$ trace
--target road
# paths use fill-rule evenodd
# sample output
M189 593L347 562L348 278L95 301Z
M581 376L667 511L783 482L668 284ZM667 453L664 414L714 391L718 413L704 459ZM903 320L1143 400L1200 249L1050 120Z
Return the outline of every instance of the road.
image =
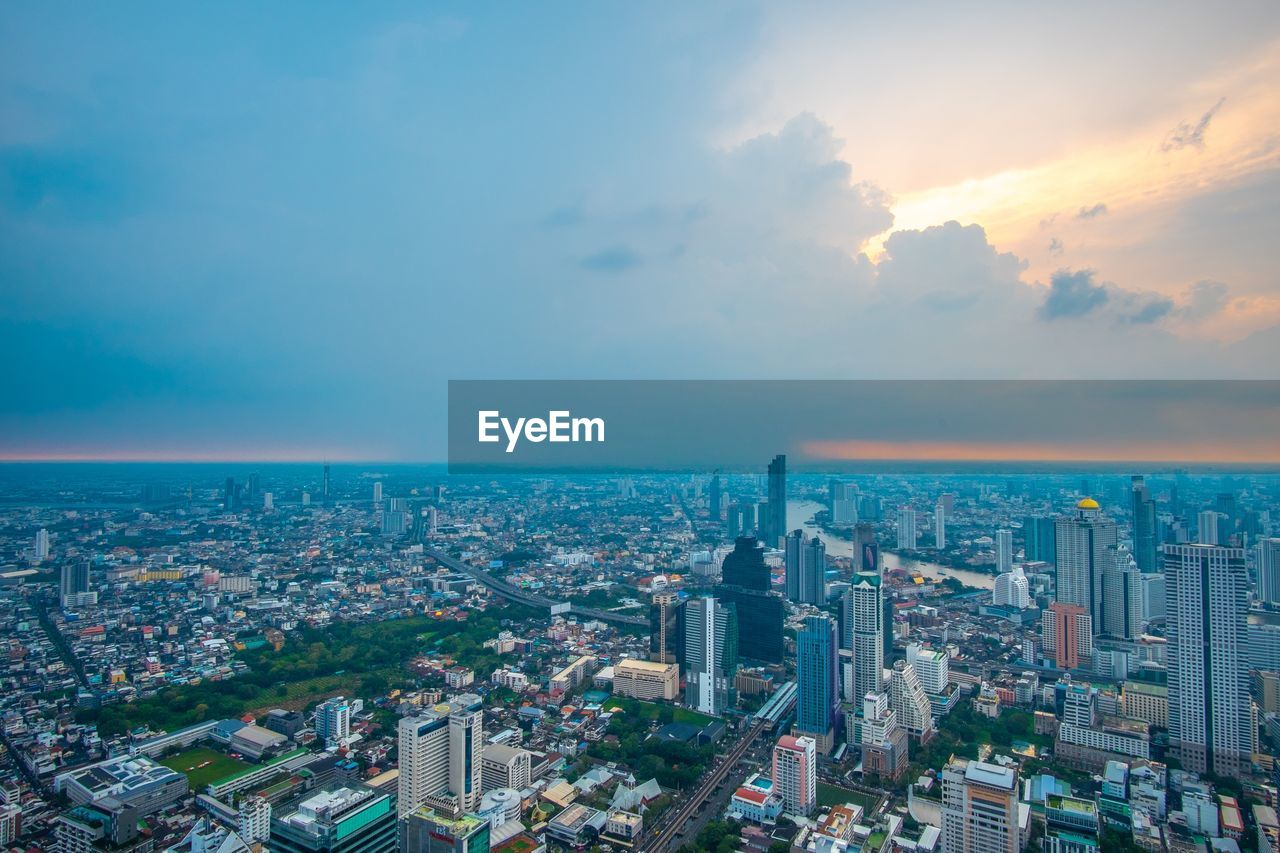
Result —
M498 578L474 566L459 560L436 548L424 547L424 553L452 570L469 575L479 583L500 596L514 602L538 608L546 608L554 614L562 611L566 604L521 589ZM648 628L647 618L628 616L610 611L581 607L569 604L567 612L585 619L592 619L620 624Z
M725 756L723 761L714 766L703 779L694 794L680 804L677 809L651 830L651 835L637 847L636 853L665 853L681 835L689 821L697 814L699 807L711 797L741 760L758 737L768 726L768 721L760 720L755 723L738 741Z

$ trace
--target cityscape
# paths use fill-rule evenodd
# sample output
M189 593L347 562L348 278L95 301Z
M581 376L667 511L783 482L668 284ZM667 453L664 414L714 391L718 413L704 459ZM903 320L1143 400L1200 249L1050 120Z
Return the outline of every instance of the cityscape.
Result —
M488 477L451 476L441 467L400 465L26 464L0 468L0 610L9 656L0 711L4 746L0 825L5 848L87 851L529 851L552 850L717 851L1272 850L1280 839L1276 815L1280 721L1280 475L1273 471L1063 469L856 475L790 469L780 454L756 470Z

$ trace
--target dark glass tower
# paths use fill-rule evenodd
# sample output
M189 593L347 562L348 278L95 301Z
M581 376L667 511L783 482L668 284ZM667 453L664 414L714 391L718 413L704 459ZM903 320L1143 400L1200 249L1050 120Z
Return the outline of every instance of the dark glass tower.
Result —
M744 536L736 538L734 550L727 555L722 564L722 582L726 585L738 586L746 589L767 592L771 590L771 574L764 560L764 552L754 537Z
M764 538L769 547L776 548L787 530L786 493L786 455L778 454L768 466L768 490L767 495L768 515Z
M1143 477L1135 474L1132 478L1132 515L1134 550L1134 558L1140 571L1144 573L1159 572L1163 568L1158 562L1157 539L1157 528L1155 504L1151 498Z
M754 537L739 537L735 542L735 548L725 559L722 565L722 584L714 591L718 599L734 605L737 617L738 649L741 657L759 662L781 663L783 655L783 625L785 617L785 608L781 598L771 593L771 576L763 556L764 552Z

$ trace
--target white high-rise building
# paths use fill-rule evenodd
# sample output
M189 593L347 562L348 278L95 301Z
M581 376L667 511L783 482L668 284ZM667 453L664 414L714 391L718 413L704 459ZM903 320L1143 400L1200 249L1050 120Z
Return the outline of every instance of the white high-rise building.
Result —
M1145 626L1143 576L1134 557L1126 545L1121 544L1111 552L1111 565L1104 569L1102 593L1102 623L1099 629L1101 634L1122 639L1135 639L1143 633Z
M1111 551L1117 544L1116 524L1102 515L1099 504L1094 499L1086 498L1078 502L1075 515L1058 519L1056 523L1056 564L1057 578L1056 601L1082 606L1090 616L1094 627L1102 623L1102 573L1112 561Z
M921 681L914 667L905 661L900 660L895 662L890 678L889 687L889 695L891 706L897 716L898 722L912 735L923 741L929 740L933 733L932 706Z
M733 641L738 632L736 611L712 597L689 600L686 606L685 662L687 673L686 701L700 712L718 716L736 702L735 682L737 662Z
M383 487L381 481L374 481L372 489L372 502L375 507L380 507L383 500Z
M916 511L911 506L903 506L899 508L897 532L897 547L901 550L916 550L918 541Z
M780 738L773 751L772 764L773 791L783 799L784 809L787 813L804 816L810 815L817 805L816 786L816 743L813 738L785 735Z
M924 648L917 644L908 644L906 660L914 669L926 693L932 695L943 695L946 691L949 678L949 655L945 650L941 651Z
M399 778L398 783L398 812L403 818L425 804L453 816L475 808L481 796L484 748L481 721L483 700L476 694L461 694L448 701L424 710L416 716L402 718L398 725Z
M37 532L34 539L34 553L36 561L42 561L48 557L50 550L50 543L48 531L44 528L40 528Z
M942 551L946 546L946 515L944 502L940 500L935 504L934 519L934 526L935 548Z
M323 740L328 748L343 745L350 737L351 704L343 697L339 696L326 700L316 707L314 729L317 736Z
M1255 547L1258 577L1257 600L1264 604L1280 605L1280 538L1266 538L1260 540Z
M272 813L272 806L265 797L257 795L247 795L241 801L238 812L237 832L248 843L260 842L264 843L269 839Z
M882 581L878 574L870 572L860 572L855 575L849 588L845 594L845 620L850 629L853 657L853 695L856 700L871 692L879 693L883 686L883 614Z
M1221 544L1219 528L1219 513L1213 510L1204 510L1197 515L1198 544L1217 545Z
M1008 529L998 529L995 534L995 543L997 562L997 573L1002 574L1012 571L1013 565L1013 548L1012 531Z
M274 496L272 492L263 492L263 510L269 512L274 510Z
M1020 822L1018 773L1015 769L973 760L955 759L943 770L941 850L945 853L1021 853L1024 841Z
M1249 587L1243 549L1201 544L1165 545L1166 607L1166 634L1168 643L1169 747L1172 755L1178 756L1184 769L1236 777L1249 770L1252 746L1249 680Z
M993 586L993 604L997 606L1008 606L1026 610L1031 604L1029 581L1026 577L1022 565L1012 567L1010 571L1000 574L996 579Z

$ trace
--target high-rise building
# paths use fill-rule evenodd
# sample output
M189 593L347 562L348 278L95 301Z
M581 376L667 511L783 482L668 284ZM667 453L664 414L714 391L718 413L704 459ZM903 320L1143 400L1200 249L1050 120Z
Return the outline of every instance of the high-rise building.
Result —
M946 514L944 506L940 499L935 506L934 517L934 528L935 548L939 550L945 549L946 545Z
M266 797L250 793L241 800L238 811L237 832L244 840L250 844L257 842L266 842L270 836L272 807Z
M654 595L650 609L650 659L657 662L683 665L684 654L685 604L675 592L662 592Z
M224 484L223 505L224 510L230 512L236 510L236 484L234 478L227 477Z
M60 581L60 598L63 607L72 606L78 603L78 597L89 592L90 588L90 563L86 560L69 560L62 565Z
M273 511L274 507L274 496L272 492L266 492L262 494L263 504L263 510L267 512Z
M323 467L322 497L326 504L332 499L331 484L331 473L329 464L325 463Z
M1163 567L1158 562L1158 542L1156 508L1142 475L1133 475L1131 482L1131 507L1134 545L1133 552L1136 564L1140 571L1146 573L1161 572Z
M689 600L686 606L685 663L687 675L686 701L697 710L705 714L719 715L736 703L735 679L738 663L738 632L736 607L712 597Z
M1197 540L1199 544L1216 545L1221 544L1219 525L1220 514L1216 510L1208 509L1200 512L1197 517Z
M1017 770L975 760L955 759L944 768L942 784L942 853L1020 853L1024 845L1023 829L1020 823L1018 800L1019 788Z
M883 633L882 579L877 573L858 572L846 593L845 604L845 617L853 653L854 697L862 697L869 693L879 693L883 686Z
M918 539L916 521L916 512L912 507L903 505L899 508L897 530L897 549L902 550L916 550Z
M709 487L708 502L709 518L713 523L718 524L722 518L722 489L720 475L717 473L712 476Z
M994 538L997 560L996 565L998 574L1011 572L1013 567L1013 548L1012 531L1008 529L998 529Z
M1111 552L1111 564L1104 569L1102 589L1102 622L1099 633L1118 639L1135 639L1142 634L1145 626L1143 576L1133 556L1125 545L1121 544Z
M490 820L476 814L464 814L455 818L445 816L428 807L422 807L407 816L403 823L400 853L487 853L491 845L491 834L495 828Z
M909 756L906 730L901 726L888 694L883 691L865 694L862 703L861 730L861 743L864 774L889 780L897 780L907 768Z
M825 605L827 598L826 571L827 571L825 543L820 537L814 537L805 544L802 552L800 586L800 601L820 606Z
M324 741L326 745L332 747L344 744L350 737L351 704L343 697L337 696L326 700L318 705L315 712L315 723L314 728L317 736Z
M1056 559L1056 527L1054 518L1046 516L1028 516L1023 519L1024 553L1026 562L1041 562L1054 563Z
M782 599L771 592L771 573L764 561L764 552L754 537L741 537L736 540L734 550L727 555L722 564L722 584L715 588L716 597L724 603L733 605L737 615L738 653L742 658L769 663L781 663L783 656L783 627L785 619L785 607Z
M1075 515L1058 519L1055 525L1057 579L1056 598L1059 602L1078 605L1084 608L1096 626L1102 622L1102 573L1112 560L1111 551L1117 544L1116 524L1102 515L1099 503L1089 497L1078 501Z
M897 660L890 674L889 691L890 705L896 714L898 722L908 733L925 744L931 739L934 732L931 702L913 665L903 660Z
M1057 667L1063 669L1076 669L1091 658L1093 649L1093 625L1091 616L1083 606L1061 602L1054 602L1043 616L1041 625L1044 651L1053 655Z
M398 827L395 796L358 784L342 786L327 786L306 792L300 800L277 810L277 814L273 819L268 847L272 852L291 853L395 853L398 849Z
M839 691L837 667L837 651L838 641L836 623L827 616L809 616L796 638L798 690L797 694L796 729L798 733L815 739L819 753L828 754L834 745L834 730L839 716Z
M50 546L49 532L44 528L40 528L37 532L34 538L34 557L37 562L45 560L49 556Z
M941 696L947 692L949 679L949 656L945 649L941 651L925 648L917 644L909 644L907 647L906 662L913 667L926 693L933 696Z
M1021 565L1011 567L1010 571L998 575L993 586L993 604L997 606L1007 606L1022 609L1030 608L1030 589L1029 582Z
M797 529L786 535L784 543L784 589L787 600L798 603L802 601L801 594L804 558L808 539L803 530Z
M1255 547L1256 564L1258 580L1257 597L1258 601L1265 605L1275 606L1280 605L1280 538L1266 538L1258 541Z
M803 816L809 815L817 807L816 782L816 744L812 738L784 735L778 741L773 751L772 762L772 780L774 792L782 798L786 813Z
M372 502L375 507L380 507L383 500L383 486L381 481L374 481L372 489Z
M399 777L398 781L399 809L402 818L425 804L443 814L455 816L475 807L481 795L483 740L481 725L483 699L476 694L462 694L446 702L422 710L418 715L402 718L398 725Z
M1252 746L1249 690L1248 633L1249 588L1243 549L1201 544L1165 545L1166 602L1169 705L1169 744L1171 753L1179 757L1184 769L1236 777L1249 769Z
M762 522L761 526L766 531L765 544L772 549L778 547L787 531L786 484L786 455L778 454L768 466L768 486L767 499L768 511L767 526Z
M856 487L852 484L832 480L829 485L829 505L832 523L838 525L847 525L856 524L859 518L858 509L858 497Z
M482 757L482 787L486 793L493 790L510 789L520 791L529 786L532 780L532 756L530 752L520 748L498 743L489 743L485 745Z

